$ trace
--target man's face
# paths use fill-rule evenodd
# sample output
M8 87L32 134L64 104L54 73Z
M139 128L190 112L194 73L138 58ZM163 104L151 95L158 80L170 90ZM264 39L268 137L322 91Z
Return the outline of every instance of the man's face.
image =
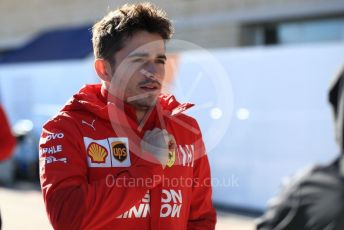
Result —
M121 94L120 99L132 105L137 109L147 109L155 105L157 98L161 91L162 83L165 73L165 61L166 63L165 46L164 41L159 34L151 33L144 31L139 31L126 41L123 48L115 54L115 64L112 70L114 73L111 87L115 92L111 92L116 95Z

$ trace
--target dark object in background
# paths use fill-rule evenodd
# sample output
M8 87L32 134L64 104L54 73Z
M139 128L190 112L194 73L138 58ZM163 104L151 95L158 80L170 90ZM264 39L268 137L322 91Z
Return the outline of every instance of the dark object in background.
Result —
M0 104L0 185L9 185L13 182L12 177L13 171L11 166L13 161L14 152L16 144L16 140L13 134L12 135L11 129L4 110L3 109Z
M16 151L14 155L14 176L15 180L25 180L33 182L39 182L39 166L37 148L36 146L38 141L33 131L34 129L33 122L29 120L20 120L13 126L13 132L17 140L18 145Z
M29 120L20 120L15 123L12 129L12 133L16 139L17 144L15 150L10 158L0 163L0 185L12 187L17 181L26 181L39 183L39 179L38 172L39 174L38 165L38 151L36 146L38 141L38 138L33 131L33 122Z
M344 230L344 180L343 176L339 174L341 158L327 166L318 166L308 171L294 181L274 200L265 214L259 221L256 229L263 230L300 230L304 229L311 230Z
M16 144L15 138L14 137L11 132L11 131L7 118L3 109L1 105L0 106L0 153L0 161L3 161L7 159L11 156Z
M317 166L292 181L279 196L272 201L266 213L258 220L257 229L260 230L325 230L344 230L344 143L343 139L344 135L343 131L344 117L344 67L336 78L330 89L329 96L329 100L333 108L336 133L336 138L339 145L341 154L333 163L325 166Z
M3 109L0 104L0 161L3 161L7 159L11 156L16 144L16 142L14 136L12 135L10 127L7 118ZM2 225L1 216L0 214L0 230L2 229Z

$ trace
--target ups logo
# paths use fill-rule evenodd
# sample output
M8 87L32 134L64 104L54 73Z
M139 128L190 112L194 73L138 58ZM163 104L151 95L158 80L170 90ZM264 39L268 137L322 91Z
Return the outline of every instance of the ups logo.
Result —
M122 162L126 160L127 158L127 149L126 144L120 141L116 141L111 143L112 151L114 158L120 162Z

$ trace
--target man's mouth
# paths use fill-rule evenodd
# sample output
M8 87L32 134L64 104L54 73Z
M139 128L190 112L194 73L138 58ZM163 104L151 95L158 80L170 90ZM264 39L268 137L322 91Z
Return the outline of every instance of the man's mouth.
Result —
M151 91L160 90L160 85L157 83L150 83L142 85L138 86L141 87L139 88L145 91Z

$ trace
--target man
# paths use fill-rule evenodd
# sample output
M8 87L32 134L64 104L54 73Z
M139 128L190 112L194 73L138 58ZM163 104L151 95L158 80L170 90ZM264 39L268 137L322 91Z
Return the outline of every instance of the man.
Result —
M344 146L343 123L344 125L344 69L342 69L331 88L329 94L329 100L333 108L335 120L337 142L338 141L341 154L334 162L328 165L315 167L305 172L292 181L279 196L272 201L270 206L264 216L260 218L257 225L257 229L262 230L268 230L272 229L277 230L344 230L344 158L343 154Z
M171 24L163 12L149 3L134 5L125 5L107 15L93 26L93 44L95 59L95 69L103 84L97 85L86 85L70 100L58 114L44 125L40 143L40 178L43 195L49 220L55 229L215 229L216 214L211 202L210 170L200 131L196 121L182 112L193 105L188 103L181 104L171 95L160 94L165 72L165 43L172 35Z

